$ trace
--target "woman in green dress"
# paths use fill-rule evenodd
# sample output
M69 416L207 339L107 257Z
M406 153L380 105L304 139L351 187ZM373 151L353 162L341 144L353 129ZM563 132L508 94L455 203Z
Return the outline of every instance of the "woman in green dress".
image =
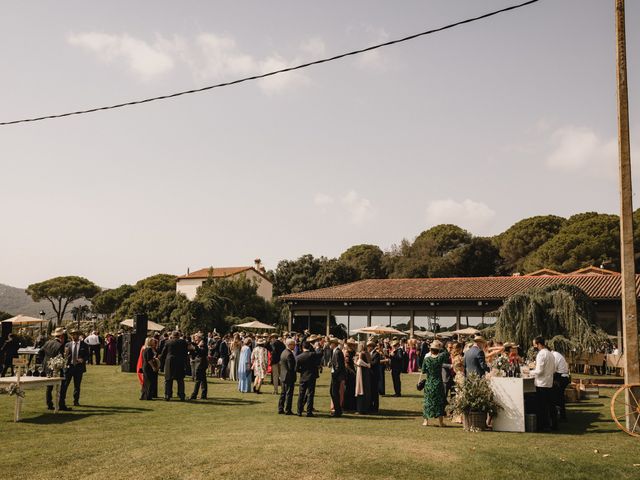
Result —
M443 419L445 412L445 390L442 378L442 367L449 368L449 353L445 350L441 352L442 348L442 344L439 340L435 340L430 346L430 351L423 359L421 371L426 377L426 382L424 387L423 426L427 426L429 418L438 418L439 426L444 426Z

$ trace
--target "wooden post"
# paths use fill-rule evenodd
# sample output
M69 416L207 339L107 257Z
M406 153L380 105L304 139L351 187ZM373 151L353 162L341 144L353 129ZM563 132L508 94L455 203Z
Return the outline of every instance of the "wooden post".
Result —
M460 329L461 327L460 321L461 319L461 312L460 310L456 310L456 329Z
M330 334L330 324L331 310L327 310L326 319L326 336L329 336Z
M409 326L410 334L410 338L414 338L415 324L415 311L413 310L411 310L410 317L410 328Z
M307 330L311 331L311 320L312 312L310 309L308 312L308 319L307 326Z
M368 310L367 317L367 325L368 327L371 326L372 312L371 310Z
M635 275L633 235L632 183L630 151L628 96L626 52L625 15L625 0L616 0L617 71L618 127L620 194L621 209L620 218L621 266L622 294L622 305L623 311L622 320L624 340L624 353L626 362L625 375L625 384L640 384L640 372L638 342L637 307L637 299L635 281ZM636 415L627 415L627 428L632 429L636 419ZM627 414L631 413L628 406L633 403L627 398ZM640 391L634 391L636 398L640 398Z
M288 325L288 331L290 332L292 331L293 315L293 310L290 306L289 312Z

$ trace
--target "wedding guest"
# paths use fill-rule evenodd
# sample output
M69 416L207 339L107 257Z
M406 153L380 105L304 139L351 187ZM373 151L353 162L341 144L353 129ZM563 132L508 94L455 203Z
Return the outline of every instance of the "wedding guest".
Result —
M272 368L271 373L272 381L274 389L274 394L279 394L279 388L281 384L280 375L280 364L281 356L285 349L285 344L279 338L277 334L272 334L270 337L270 343L269 345L271 353L271 362Z
M229 380L234 381L238 381L238 363L241 347L242 349L242 343L240 339L240 336L237 332L233 337L230 348L229 363L229 369L228 376Z
M71 339L65 346L65 355L67 358L67 367L65 373L65 380L60 390L60 404L66 405L66 393L72 379L74 384L73 399L74 406L79 406L81 384L83 375L86 371L86 363L90 357L89 346L80 340L80 330L74 329L69 332Z
M295 341L292 337L285 340L285 349L280 356L278 372L279 372L279 383L281 383L282 387L278 404L278 414L293 415L292 408L294 391L296 379L296 358L293 350L295 347Z
M381 356L377 349L377 341L370 340L367 344L367 350L370 361L370 404L369 413L378 413L379 409L379 381L381 362Z
M367 413L371 407L371 390L370 369L371 365L369 356L363 343L361 343L358 348L355 364L356 366L356 385L355 389L356 401L356 414L362 414Z
M90 350L89 363L93 364L93 358L95 357L96 366L100 364L101 357L100 350L101 344L101 340L99 336L97 331L92 331L83 341L88 345Z
M5 376L9 369L11 369L11 376L15 375L13 360L18 357L18 351L20 347L18 340L13 333L8 333L7 340L0 350L0 359L3 359L4 365L0 376L3 377Z
M53 333L54 338L45 342L42 348L44 354L42 364L45 370L45 375L49 376L52 372L48 365L49 360L59 355L64 356L65 334L64 328L58 326ZM46 402L48 410L54 410L54 406L52 393L54 386L49 384L46 388ZM66 404L63 402L59 402L59 408L62 410L67 410Z
M319 376L319 370L322 360L322 353L316 351L309 342L303 342L302 347L302 353L296 357L296 370L300 375L299 393L297 407L297 412L298 416L302 416L306 406L306 417L314 417L314 404L316 381Z
M264 379L266 377L268 364L268 355L265 346L266 343L264 339L260 338L256 343L256 345L251 354L251 361L254 378L254 382L253 389L254 393L261 394L260 390Z
M341 385L344 381L346 372L344 355L340 347L338 338L331 338L330 343L333 349L330 365L331 367L331 375L330 394L333 405L333 411L330 415L335 418L342 416L342 407L340 403L340 391Z
M409 339L407 343L408 351L408 363L407 372L409 373L418 372L417 358L418 354L416 340L414 339Z
M152 400L157 396L159 361L156 354L158 341L152 337L148 337L145 341L144 347L142 353L142 366L141 366L143 381L140 400Z
M164 397L165 401L170 401L173 395L173 381L176 381L178 389L178 396L181 401L185 401L185 384L184 380L186 373L186 367L188 364L188 347L187 343L180 335L179 331L172 332L170 340L166 341L162 352L160 356L160 363L164 364L165 384L165 393Z
M384 343L379 343L376 348L380 357L380 362L378 376L378 385L377 387L379 395L384 396L386 387L385 382L385 375L386 369L389 364L389 358L385 350Z
M340 393L341 403L343 411L352 412L356 411L356 397L355 393L356 383L356 370L355 361L357 342L352 339L348 339L342 351L343 351L345 365L345 379L341 386Z
M105 338L105 363L108 365L116 365L117 357L117 342L115 338L112 333L108 333Z
M195 381L194 388L190 398L192 400L196 399L201 387L201 399L207 399L208 387L207 377L208 365L208 347L202 334L196 334L194 337L194 343L193 348L190 354L193 359L195 359L194 366Z
M479 335L474 336L474 344L464 353L465 373L467 375L474 373L481 377L483 377L490 369L486 362L485 355L483 348L485 344L485 339Z
M219 378L226 380L228 373L228 367L230 359L229 339L230 339L229 335L225 335L222 339L218 347L220 367Z
M445 350L441 352L443 345L439 340L435 340L430 346L430 350L423 360L422 369L422 374L426 375L426 380L424 388L423 420L423 426L427 426L430 418L437 418L439 426L444 426L443 421L446 400L444 386L441 373L443 367L450 367L445 362L449 359L449 353Z
M395 397L401 397L401 374L403 370L404 358L404 351L400 348L398 339L391 342L390 363L391 374L392 378Z
M252 341L250 337L244 338L244 344L240 351L238 363L238 388L240 392L247 393L251 391L251 377L252 373L251 368L251 357L252 353L251 349Z

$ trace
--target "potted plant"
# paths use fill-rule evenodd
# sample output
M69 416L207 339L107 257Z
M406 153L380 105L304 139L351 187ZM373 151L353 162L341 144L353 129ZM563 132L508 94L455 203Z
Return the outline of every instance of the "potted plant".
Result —
M490 384L487 378L481 377L474 373L466 377L462 383L457 385L455 393L451 398L447 407L448 414L463 416L463 426L466 431L474 431L485 430L487 423L487 416L495 417L498 412L499 406L496 400Z

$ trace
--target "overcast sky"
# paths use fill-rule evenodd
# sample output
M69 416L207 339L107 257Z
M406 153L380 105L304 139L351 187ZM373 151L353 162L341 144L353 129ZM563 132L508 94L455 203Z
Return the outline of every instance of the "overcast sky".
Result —
M385 249L438 223L455 223L478 235L496 235L521 218L543 214L569 215L583 211L618 212L617 171L614 2L598 0L545 0L524 9L363 55L268 79L137 107L37 123L0 127L2 199L0 247L0 282L20 287L58 275L81 275L109 288L160 272L180 274L202 267L247 265L260 256L267 268L305 253L336 256L353 244L374 243ZM430 29L518 2L501 1L288 1L180 1L112 1L6 2L0 8L0 121L108 104L236 79ZM640 2L627 2L628 45L632 143L640 140L639 70L640 26Z

